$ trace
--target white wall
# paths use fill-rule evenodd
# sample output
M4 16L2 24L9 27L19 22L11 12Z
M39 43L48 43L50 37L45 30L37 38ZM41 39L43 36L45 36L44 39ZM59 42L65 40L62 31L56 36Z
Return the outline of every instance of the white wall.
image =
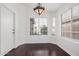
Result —
M73 3L69 4L63 5L63 7L62 7L59 9L58 9L56 17L57 21L56 19L56 27L57 25L56 29L57 39L56 44L59 46L71 55L79 55L79 42L73 39L66 38L64 37L65 38L61 37L61 14L76 4L71 4Z
M45 19L45 16L48 20L48 29L49 27L48 31L48 35L31 35L30 37L30 17L38 17L40 16L35 15L37 14L32 14L34 13L32 9L33 8L28 7L30 6L25 6L21 4L15 3L11 3L13 4L9 3L8 4L6 3L0 5L4 6L8 8L15 13L15 42L14 46L16 47L22 44L27 43L25 44L32 43L50 43L52 41L54 43L55 43L55 39L54 41L55 37L53 36L51 36L51 23L52 19L48 16L52 16L50 14L46 12L46 14L44 14L41 16L40 17L44 17ZM9 51L2 53L2 55L4 55ZM7 43L10 41L5 42ZM4 48L3 46L2 48ZM50 21L49 22L49 20L50 20ZM2 40L2 39L1 38L1 40ZM1 44L1 46L2 46L2 45ZM7 48L7 47L6 46L6 48ZM2 51L1 50L1 52L2 52Z
M57 44L68 53L73 56L79 56L79 41L74 40L76 39L71 39L63 37L61 37L58 39L58 43Z

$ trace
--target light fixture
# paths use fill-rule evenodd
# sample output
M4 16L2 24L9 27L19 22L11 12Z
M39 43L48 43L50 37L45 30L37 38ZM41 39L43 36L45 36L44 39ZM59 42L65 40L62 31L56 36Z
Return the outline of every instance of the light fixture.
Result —
M45 8L40 5L42 4L38 3L37 7L36 7L33 9L35 13L36 12L39 16L40 15L44 12Z

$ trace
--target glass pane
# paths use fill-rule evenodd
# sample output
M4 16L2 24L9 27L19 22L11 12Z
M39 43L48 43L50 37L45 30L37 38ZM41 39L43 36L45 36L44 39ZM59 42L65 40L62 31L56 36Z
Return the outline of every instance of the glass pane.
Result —
M72 23L72 38L75 39L79 39L79 19L75 19Z
M63 33L62 31L62 36L65 37L66 36L64 31Z
M65 22L65 14L63 14L62 17L62 22Z
M57 18L53 17L52 22L52 35L55 35L55 28L56 24L55 23L56 19Z
M71 38L71 32L65 32L66 37Z
M33 29L34 27L34 33L35 35L39 34L38 29L38 19L36 19L38 18L34 19L35 23Z
M71 36L71 32L62 32L62 36L65 37L66 37L70 38Z
M79 5L77 5L73 7L72 10L72 16L75 17L73 16L78 16L79 14Z
M66 14L66 21L70 21L71 19L71 9L67 11Z
M79 33L79 19L77 19L77 20L72 22L72 32L74 32L77 33L75 32Z
M30 21L30 35L33 35L34 33L34 28L35 22L34 18L31 18Z
M56 21L55 17L53 17L52 22L52 26L55 27L55 19Z
M79 33L72 33L72 38L75 39L79 39Z
M71 32L71 23L70 22L68 23L62 24L62 31L65 32Z
M47 33L47 19L45 18L40 18L39 21L39 34L40 34L43 35L41 34L46 35Z
M70 21L71 19L71 9L69 9L69 10L65 12L62 16L62 22Z

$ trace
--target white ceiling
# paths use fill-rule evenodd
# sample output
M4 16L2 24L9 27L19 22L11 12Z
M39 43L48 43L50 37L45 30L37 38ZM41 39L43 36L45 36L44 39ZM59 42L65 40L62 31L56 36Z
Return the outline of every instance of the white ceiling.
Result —
M46 8L45 9L49 11L53 11L54 12L55 11L62 6L63 6L64 3L42 3L42 6ZM37 3L25 3L23 4L32 8L36 7L37 5Z

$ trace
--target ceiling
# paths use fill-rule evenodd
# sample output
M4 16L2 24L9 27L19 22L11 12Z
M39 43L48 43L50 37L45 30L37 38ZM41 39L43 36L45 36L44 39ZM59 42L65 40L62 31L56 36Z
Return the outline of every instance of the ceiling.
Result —
M54 12L55 11L62 6L63 6L64 3L42 3L42 6L45 7L46 10ZM23 4L32 8L36 7L37 5L37 3L25 3Z

